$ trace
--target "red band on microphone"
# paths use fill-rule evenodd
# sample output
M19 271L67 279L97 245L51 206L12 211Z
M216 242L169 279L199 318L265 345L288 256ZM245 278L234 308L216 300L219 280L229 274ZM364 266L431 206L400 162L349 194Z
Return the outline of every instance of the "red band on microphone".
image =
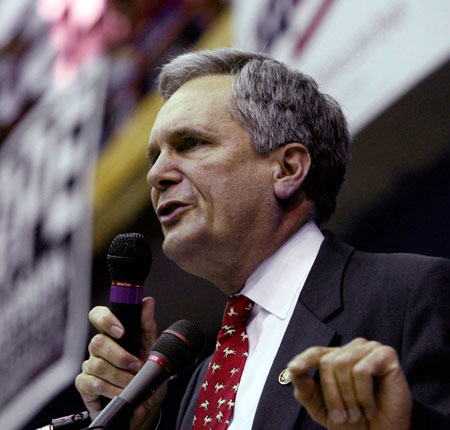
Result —
M181 340L187 345L190 347L191 347L191 345L189 341L183 336L179 333L175 331L169 330L171 329L167 329L163 332L165 333L169 333L177 337Z
M156 355L152 354L147 359L156 363L162 367L166 372L171 373L171 369L169 365L166 360Z

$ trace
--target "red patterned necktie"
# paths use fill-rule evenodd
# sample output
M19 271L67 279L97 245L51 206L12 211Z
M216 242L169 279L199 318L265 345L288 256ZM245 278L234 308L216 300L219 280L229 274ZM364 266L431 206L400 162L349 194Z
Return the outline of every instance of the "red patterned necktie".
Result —
M230 297L225 310L221 328L218 335L215 350L199 395L192 430L220 430L227 429L232 415L236 396L241 376L248 354L248 341L245 327L253 304L251 300L243 295Z

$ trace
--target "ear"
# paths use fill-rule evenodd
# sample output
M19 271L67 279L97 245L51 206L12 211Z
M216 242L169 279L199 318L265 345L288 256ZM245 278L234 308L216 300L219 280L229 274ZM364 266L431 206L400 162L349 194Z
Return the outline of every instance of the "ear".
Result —
M274 150L273 153L275 163L275 167L273 176L275 196L279 199L287 199L299 190L309 170L311 163L309 152L303 144L297 143L289 143Z

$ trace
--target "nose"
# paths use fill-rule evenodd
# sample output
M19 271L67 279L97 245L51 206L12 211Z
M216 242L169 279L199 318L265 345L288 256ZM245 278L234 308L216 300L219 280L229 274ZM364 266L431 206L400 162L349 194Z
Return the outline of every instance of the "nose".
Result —
M154 189L161 191L163 191L170 186L178 183L182 180L182 176L172 155L167 151L162 151L159 155L156 160L150 168L147 175L147 183Z

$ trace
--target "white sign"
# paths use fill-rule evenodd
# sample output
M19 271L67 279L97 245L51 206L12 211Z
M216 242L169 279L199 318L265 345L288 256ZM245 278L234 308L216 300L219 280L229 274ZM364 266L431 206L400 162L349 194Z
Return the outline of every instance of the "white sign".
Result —
M90 187L101 127L107 75L105 62L96 60L85 69L74 84L64 89L52 86L19 123L0 149L0 396L0 429L13 430L23 424L54 395L74 379L84 355L87 330L87 316L90 299L91 230Z
M234 46L246 49L264 51L311 76L319 83L321 90L335 97L343 107L354 133L358 131L419 81L433 71L450 57L450 28L448 22L450 14L450 2L446 0L382 0L372 1L348 0L235 0L233 4L234 22Z

